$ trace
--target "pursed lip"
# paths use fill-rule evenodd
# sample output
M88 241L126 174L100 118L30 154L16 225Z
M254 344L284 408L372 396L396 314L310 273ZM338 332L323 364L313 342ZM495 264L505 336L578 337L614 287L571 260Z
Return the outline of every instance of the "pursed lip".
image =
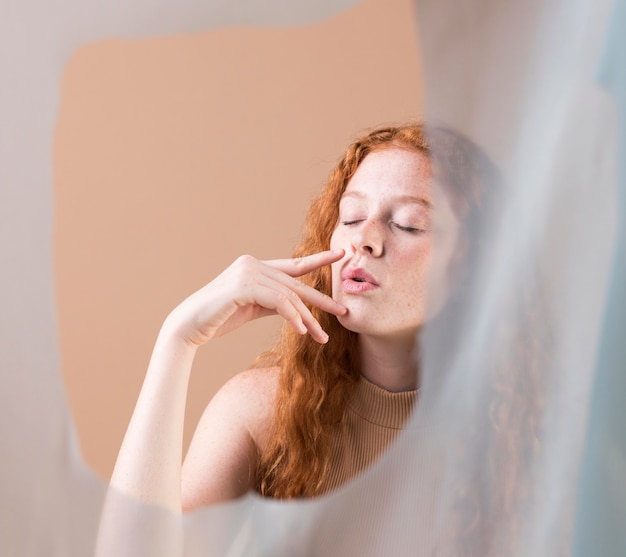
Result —
M368 283L374 286L379 286L379 285L373 276L362 268L345 268L341 273L340 277L342 282L347 280L351 280L357 283Z

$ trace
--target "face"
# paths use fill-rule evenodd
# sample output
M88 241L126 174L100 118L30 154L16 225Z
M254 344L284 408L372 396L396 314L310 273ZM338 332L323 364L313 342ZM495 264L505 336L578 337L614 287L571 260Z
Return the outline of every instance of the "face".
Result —
M346 256L332 266L332 297L347 307L349 311L338 319L343 326L356 333L380 336L414 335L427 318L439 310L445 297L450 266L458 234L458 223L445 196L435 196L432 190L429 160L425 154L394 147L367 154L349 182L340 202L339 221L331 238L331 249L344 248ZM427 281L436 288L429 288L428 313L426 299Z

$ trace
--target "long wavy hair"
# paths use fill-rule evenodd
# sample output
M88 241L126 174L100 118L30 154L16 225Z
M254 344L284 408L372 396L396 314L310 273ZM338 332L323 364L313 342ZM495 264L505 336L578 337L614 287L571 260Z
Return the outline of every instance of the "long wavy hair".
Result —
M257 492L275 498L310 497L320 494L329 470L332 431L342 420L346 404L360 375L360 367L356 334L344 328L333 315L312 307L311 311L330 338L328 344L320 345L309 336L296 334L290 327L284 326L276 346L257 360L257 365L275 365L281 368L277 396L275 415L267 446L260 456L257 478ZM333 170L325 187L308 209L303 238L295 250L294 258L329 249L330 240L339 218L339 202L351 178L360 164L369 153L391 147L398 147L422 153L430 154L423 124L414 124L376 129L353 142ZM304 282L326 294L331 295L331 268L327 266L301 278Z

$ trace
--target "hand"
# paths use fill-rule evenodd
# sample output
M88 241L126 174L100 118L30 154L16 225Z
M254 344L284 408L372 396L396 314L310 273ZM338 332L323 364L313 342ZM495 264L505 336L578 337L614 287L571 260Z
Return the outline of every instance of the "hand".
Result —
M344 254L343 250L321 252L300 258L260 261L249 255L242 256L211 282L181 303L168 317L166 323L189 344L198 346L213 338L226 334L247 322L260 317L279 314L300 334L309 333L317 342L324 343L328 341L328 337L305 304L310 304L335 315L344 315L348 310L330 297L303 283L297 278L339 260Z

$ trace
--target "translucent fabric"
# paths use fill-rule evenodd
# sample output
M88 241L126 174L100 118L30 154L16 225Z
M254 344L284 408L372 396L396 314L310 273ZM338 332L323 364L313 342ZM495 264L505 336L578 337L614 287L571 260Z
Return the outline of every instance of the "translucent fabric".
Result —
M59 376L51 266L51 148L59 78L63 63L76 45L108 35L130 37L189 31L227 24L298 24L329 16L353 2L130 2L119 1L76 3L66 0L52 7L42 2L12 2L2 8L1 30L0 226L2 319L0 333L2 488L0 503L0 540L3 555L85 556L97 550L99 555L260 555L508 555L622 555L626 549L624 526L626 499L626 419L624 412L624 333L626 320L623 211L625 207L624 92L624 3L601 0L499 2L495 0L420 0L416 2L437 195L450 197L463 216L462 258L452 273L445 306L430 322L420 339L423 385L415 414L397 443L368 471L338 491L314 500L278 502L251 495L183 517L135 502L102 486L81 462ZM431 284L433 297L442 285Z

